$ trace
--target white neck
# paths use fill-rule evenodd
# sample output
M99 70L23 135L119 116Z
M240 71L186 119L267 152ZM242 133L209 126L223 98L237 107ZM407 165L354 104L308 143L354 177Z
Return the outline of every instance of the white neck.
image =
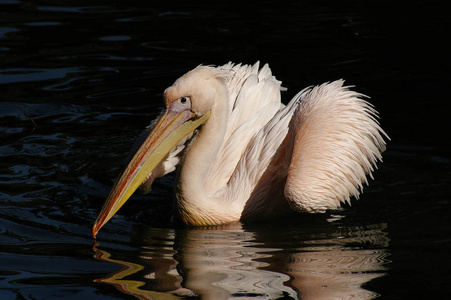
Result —
M193 140L189 146L183 159L176 190L177 205L181 219L186 223L194 225L210 225L234 221L239 219L241 212L231 212L231 203L223 199L219 199L207 193L205 186L206 178L213 162L222 145L228 124L228 92L224 85L214 99L210 118L199 131L198 135Z

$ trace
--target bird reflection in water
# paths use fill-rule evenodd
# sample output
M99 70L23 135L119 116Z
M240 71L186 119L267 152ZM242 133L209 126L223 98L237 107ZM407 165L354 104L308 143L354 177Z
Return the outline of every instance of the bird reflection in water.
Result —
M364 289L362 285L385 274L388 254L387 248L389 241L385 231L386 224L350 227L339 227L332 231L304 234L288 230L281 234L273 231L243 229L241 222L225 226L203 229L160 229L148 228L143 237L141 249L136 257L126 256L134 262L113 259L98 243L94 247L97 259L114 263L124 268L96 281L113 285L120 291L134 296L139 299L176 299L189 296L199 296L203 299L227 299L235 297L242 299L250 298L269 299L284 297L288 299L372 299L378 297L377 293Z

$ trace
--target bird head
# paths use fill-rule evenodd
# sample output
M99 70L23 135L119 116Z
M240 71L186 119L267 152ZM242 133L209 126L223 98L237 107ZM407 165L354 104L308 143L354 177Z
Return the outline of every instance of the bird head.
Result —
M149 175L177 144L208 120L215 105L218 93L227 93L227 89L224 83L227 78L227 73L212 67L204 66L199 66L176 80L173 85L165 90L164 97L166 109L157 120L152 130L114 185L92 229L94 238L102 226L108 222L119 209L131 196L140 185L147 179Z

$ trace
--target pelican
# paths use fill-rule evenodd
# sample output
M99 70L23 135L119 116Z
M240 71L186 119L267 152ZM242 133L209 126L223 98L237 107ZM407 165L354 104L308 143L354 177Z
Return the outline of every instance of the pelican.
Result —
M286 106L281 101L281 82L275 78L267 64L260 68L258 61L254 66L230 63L217 67L201 65L178 78L164 93L165 110L154 124L152 130L113 187L92 229L94 238L100 229L119 209L140 186L148 193L154 180L178 168L175 185L174 216L187 225L202 226L217 225L240 221L279 217L291 211L317 213L339 208L342 203L350 202L351 197L358 197L381 157L388 137L379 125L377 111L365 100L365 96L353 91L340 80L301 90Z

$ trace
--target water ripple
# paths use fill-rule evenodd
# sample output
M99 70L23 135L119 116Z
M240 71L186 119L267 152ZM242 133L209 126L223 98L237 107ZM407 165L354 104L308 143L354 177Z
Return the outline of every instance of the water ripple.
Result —
M4 69L0 70L0 84L5 84L19 82L28 82L50 80L63 78L71 73L79 73L81 70L81 68L71 68L49 69L34 69L26 68L28 69L20 68L13 69Z
M134 10L133 8L129 7L120 8L111 6L82 6L78 7L70 6L38 6L37 9L41 11L55 12L74 13L99 14L98 13L106 14L111 13L126 12L130 12Z

